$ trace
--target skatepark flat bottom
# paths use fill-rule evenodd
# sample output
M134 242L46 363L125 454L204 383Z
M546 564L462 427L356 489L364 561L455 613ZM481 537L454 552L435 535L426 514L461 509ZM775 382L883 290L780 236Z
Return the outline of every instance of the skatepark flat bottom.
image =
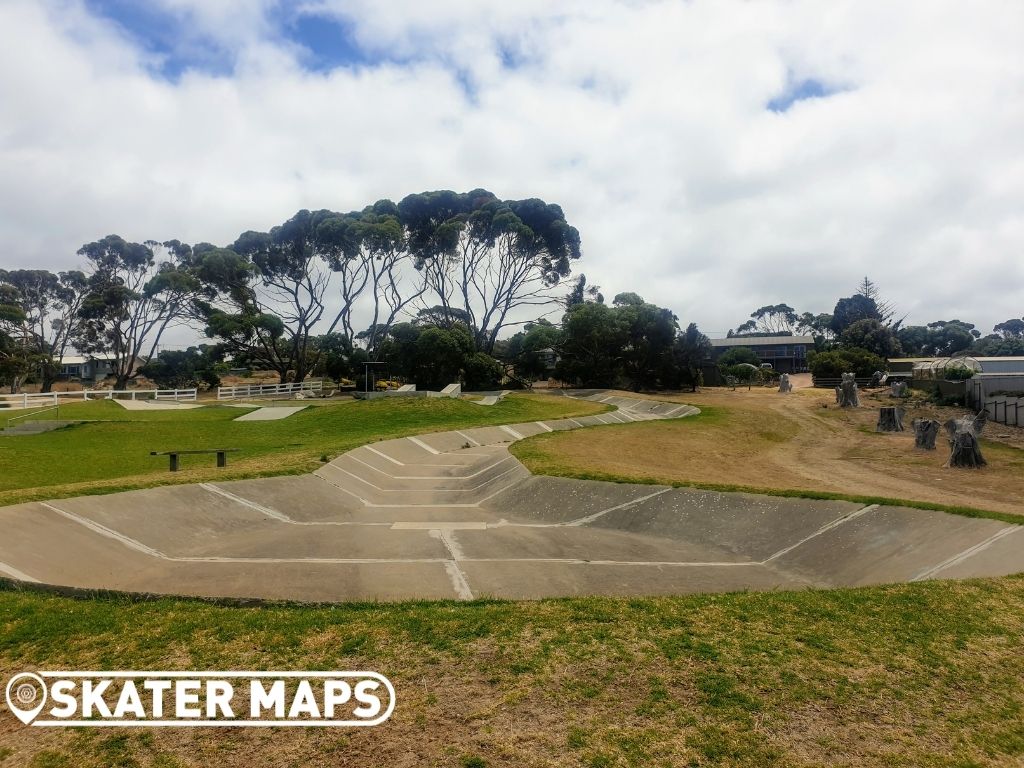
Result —
M905 508L532 476L507 450L507 444L523 436L581 425L679 417L696 411L672 404L616 398L619 410L597 417L463 430L374 443L346 453L310 475L173 486L100 496L79 497L0 508L0 575L55 585L149 593L317 601L426 599L521 598L580 595L636 595L847 586L937 578L1001 575L1024 570L1024 528L1000 522Z

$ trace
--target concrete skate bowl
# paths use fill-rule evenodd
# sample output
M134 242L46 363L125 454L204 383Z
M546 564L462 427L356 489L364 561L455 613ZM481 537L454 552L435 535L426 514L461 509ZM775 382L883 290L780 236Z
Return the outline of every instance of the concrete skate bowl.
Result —
M596 416L429 434L367 445L344 454L310 475L173 486L101 496L79 497L0 508L0 574L21 581L89 589L215 597L320 601L424 599L521 598L601 594L637 595L846 586L937 578L1002 575L1024 570L1023 528L1000 522L904 508L532 476L507 450L509 442L546 431L684 416L697 412L689 406L588 393L587 398L614 403L620 410Z

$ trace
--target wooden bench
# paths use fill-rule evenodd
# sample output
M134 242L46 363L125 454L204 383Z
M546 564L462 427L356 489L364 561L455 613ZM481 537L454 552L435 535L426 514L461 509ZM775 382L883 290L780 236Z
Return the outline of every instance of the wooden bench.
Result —
M226 453L239 451L241 449L208 449L206 450L189 450L167 451L158 452L156 451L151 451L150 456L160 456L165 455L169 456L169 471L179 471L179 455L190 454L204 454L215 453L217 456L217 467L226 467Z

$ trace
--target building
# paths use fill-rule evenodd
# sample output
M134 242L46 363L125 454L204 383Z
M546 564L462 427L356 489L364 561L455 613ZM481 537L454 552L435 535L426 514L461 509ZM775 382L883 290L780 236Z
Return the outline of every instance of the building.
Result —
M64 355L62 362L59 378L63 380L76 380L84 382L95 382L100 381L113 374L113 362L111 358L103 356Z
M814 349L814 339L810 336L735 336L722 339L711 339L714 360L716 360L729 349L740 347L750 348L759 358L763 364L768 364L779 373L798 373L807 371L807 353Z

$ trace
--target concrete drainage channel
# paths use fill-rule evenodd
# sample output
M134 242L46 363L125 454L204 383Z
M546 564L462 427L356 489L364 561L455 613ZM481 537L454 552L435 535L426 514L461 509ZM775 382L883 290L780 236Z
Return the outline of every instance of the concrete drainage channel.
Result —
M619 406L617 411L595 416L445 432L376 443L350 451L310 475L167 487L101 496L89 496L0 508L0 574L24 581L151 593L321 601L429 598L470 599L483 596L523 598L587 594L636 595L845 586L936 578L1001 575L1024 570L1024 533L1019 526L914 509L532 476L507 450L508 443L530 435L585 426L682 417L698 412L690 406L595 393L579 394Z

